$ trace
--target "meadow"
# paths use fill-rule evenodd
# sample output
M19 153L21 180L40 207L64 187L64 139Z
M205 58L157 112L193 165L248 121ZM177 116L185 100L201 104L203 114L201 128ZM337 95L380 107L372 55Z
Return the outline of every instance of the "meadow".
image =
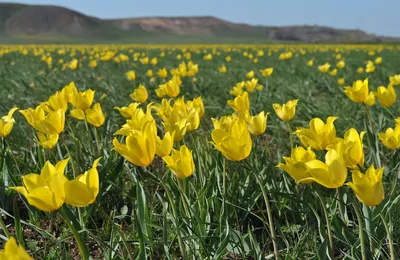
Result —
M284 44L254 45L188 45L0 45L0 251L0 259L361 259L398 259L400 255L400 195L399 188L400 106L396 94L400 81L400 45L312 45Z

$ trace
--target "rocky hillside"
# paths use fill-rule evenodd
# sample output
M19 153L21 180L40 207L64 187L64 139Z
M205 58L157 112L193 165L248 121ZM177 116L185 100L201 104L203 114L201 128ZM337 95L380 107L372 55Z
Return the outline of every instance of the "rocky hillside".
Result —
M281 27L255 26L234 23L213 17L153 17L106 20L88 16L66 8L54 6L31 5L0 3L0 39L64 39L86 41L106 41L111 42L128 41L137 41L143 38L149 39L155 37L162 41L163 37L179 40L188 37L196 37L190 39L207 38L211 42L222 38L240 40L244 42L248 39L257 39L261 41L286 41L320 43L346 43L399 41L399 39L387 37L381 37L358 30L345 30L316 26L297 26Z

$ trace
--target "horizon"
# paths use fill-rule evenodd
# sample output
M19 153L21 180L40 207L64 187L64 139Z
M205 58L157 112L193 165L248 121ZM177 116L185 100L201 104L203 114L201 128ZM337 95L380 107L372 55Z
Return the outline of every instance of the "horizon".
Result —
M209 8L207 4L213 0L203 0L202 3L192 3L193 6L186 5L182 7L183 0L177 0L170 3L167 7L162 8L166 3L160 0L136 3L125 0L114 1L100 0L99 1L89 0L80 2L79 0L60 0L56 1L46 0L34 0L18 1L10 0L8 1L0 1L0 3L7 3L33 5L50 5L62 7L81 13L85 15L107 20L116 19L159 18L200 17L212 17L233 23L245 24L255 26L283 27L292 26L312 26L328 27L345 30L361 30L378 36L393 37L400 37L400 29L396 25L397 17L396 10L400 9L400 1L390 0L384 6L370 0L367 1L355 0L349 3L343 0L337 0L332 9L332 3L322 3L323 7L318 7L319 1L314 0L310 0L306 3L300 3L288 0L280 3L271 3L261 0L250 0L248 2L251 7L258 5L262 6L266 4L271 8L261 8L249 9L255 13L265 11L265 16L250 15L246 18L247 9L239 10L242 16L235 15L238 11L237 7L238 1L232 1L228 7L223 6L226 0L222 0L215 4L216 9ZM338 7L342 14L335 17L335 22L332 22L332 15ZM370 15L362 16L370 9L376 13L372 16L378 19L370 19ZM340 9L343 2L346 2L348 9ZM286 15L281 15L281 9L285 9ZM321 17L321 11L325 11L330 10ZM292 8L286 8L291 2ZM308 14L309 12L313 13L312 18ZM379 8L383 8L384 12L380 12ZM242 8L247 8L247 6L238 6ZM386 6L391 6L392 8L386 9ZM378 15L384 15L379 19ZM196 8L192 7L201 4ZM298 8L293 8L299 4ZM155 4L158 8L153 8ZM279 16L276 20L274 16ZM301 12L302 9L307 12ZM205 7L207 11L203 11ZM162 10L161 14L158 10ZM274 22L267 22L270 20Z

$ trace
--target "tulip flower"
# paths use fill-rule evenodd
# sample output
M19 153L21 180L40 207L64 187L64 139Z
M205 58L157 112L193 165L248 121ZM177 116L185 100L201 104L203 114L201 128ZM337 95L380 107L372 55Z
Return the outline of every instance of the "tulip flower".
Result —
M204 105L203 101L201 97L197 97L199 98L195 98L191 101L187 101L187 105L190 107L191 107L195 108L198 113L200 118L202 118L204 116L205 112Z
M382 57L377 57L374 62L374 63L378 65L382 63L383 60Z
M76 87L74 82L71 82L62 89L61 94L64 95L65 99L69 102L70 101L72 96L78 94L78 91Z
M218 67L218 71L221 73L226 73L227 71L227 67L224 65L220 66L222 67Z
M250 110L250 103L248 95L248 92L244 91L241 95L237 96L234 100L229 100L228 99L227 104L238 113L248 111Z
M325 63L325 64L318 66L318 70L321 72L326 73L328 72L331 65L329 63Z
M45 134L60 134L64 130L65 120L65 114L62 108L56 111L52 111L45 115L44 110L40 105L34 110L30 108L26 110L20 110L20 113L25 117L29 124L33 126L37 130Z
M174 76L173 79L169 80L167 83L159 85L159 87L160 88L156 89L156 95L161 98L165 96L172 98L179 96L180 90L181 81L179 77Z
M65 193L64 184L68 181L64 174L65 169L69 160L68 159L58 162L55 166L47 161L44 166L40 174L41 175L33 173L23 176L22 179L24 186L12 187L12 189L22 194L27 200L29 204L43 211L50 212L61 208L65 200Z
M386 130L383 134L383 132L378 133L378 136L380 140L388 149L393 150L394 150L400 147L400 126L396 126L394 129L390 128L386 129Z
M313 60L309 60L307 63L307 64L308 67L312 67L314 65L314 61Z
M46 111L47 112L56 111L60 109L65 113L67 111L68 107L68 102L65 96L62 92L56 92L55 94L49 97L48 101L44 103L44 108Z
M151 69L147 70L146 75L146 76L150 78L154 76L153 72Z
M33 260L33 258L29 256L29 255L22 246L18 245L14 237L12 237L5 243L4 250L0 251L0 259L5 260Z
M247 74L246 72L246 76L248 79L252 79L254 76L254 71L253 70L249 71Z
M345 83L345 79L343 78L339 78L337 81L339 85L344 85Z
M131 99L137 102L142 103L146 102L148 98L148 94L145 86L141 84L140 84L138 88L136 88L132 94L130 94Z
M77 207L83 207L93 203L96 199L99 192L99 177L98 173L97 168L100 158L95 160L91 169L83 174L77 176L75 180L72 180L65 183L65 191L66 195L65 199L65 203Z
M308 167L306 172L311 176L300 181L314 181L327 188L332 188L330 189L338 188L344 185L347 177L347 169L339 153L333 149L329 149L325 156L325 163L321 161L317 160L312 160L304 164Z
M216 149L220 151L228 160L235 161L239 161L244 159L248 157L251 151L252 147L252 142L251 138L250 133L247 128L245 121L236 117L232 117L224 116L220 120L212 119L214 127L212 134L211 133L213 141L212 143Z
M135 71L132 70L125 73L126 78L130 81L132 81L136 79L136 75Z
M398 74L396 75L390 76L389 79L391 85L396 86L400 85L400 74Z
M289 174L296 182L306 184L313 182L313 180L307 178L312 177L307 172L306 162L312 161L316 159L316 154L311 150L310 146L307 150L302 147L297 147L292 150L291 157L283 157L285 164L281 163L276 166Z
M189 123L186 118L180 118L180 119L168 121L164 122L163 125L164 129L168 132L174 132L174 141L177 142L183 139L187 131Z
M362 173L358 170L352 170L352 182L348 182L347 184L354 192L359 200L363 203L368 206L377 206L383 201L384 197L384 190L382 181L383 171L385 169L381 168L375 169L373 165L371 165L365 174Z
M163 69L160 69L157 71L157 75L161 78L166 78L168 76L168 72L166 68L161 68Z
M168 168L174 173L176 177L180 179L184 179L191 176L193 173L195 169L192 153L186 146L187 145L182 145L179 150L172 149L172 153L171 156L167 156L163 157L163 159L167 165Z
M95 91L89 89L89 90L83 92L79 92L74 94L70 96L70 103L77 109L85 111L91 107L94 97Z
M121 154L127 160L137 166L147 166L151 164L154 158L156 150L156 130L154 126L151 122L147 122L140 131L130 131L126 139L126 144L121 144L115 137L113 141L114 150Z
M298 99L296 100L291 100L281 106L281 105L276 103L272 105L274 109L276 114L281 120L288 121L292 120L296 112L296 107L299 100Z
M46 149L50 150L51 149L57 144L59 137L59 135L57 134L46 134L39 132L37 132L38 140L39 145Z
M105 117L101 107L100 103L97 103L93 105L93 107L85 111L87 120L88 122L89 123L96 127L98 127L102 126L105 120Z
M249 117L248 120L246 120L249 132L254 135L257 136L262 134L265 132L267 123L267 118L269 114L263 111L258 114L259 115Z
M274 69L272 68L264 68L266 69L261 69L260 72L264 77L268 77L272 75Z
M258 79L254 78L253 77L250 81L246 81L245 84L246 90L249 92L254 92L254 88L255 90L258 85Z
M361 74L364 73L364 68L362 67L358 67L357 69L357 73Z
M389 107L393 105L396 100L397 97L396 92L393 86L394 85L389 85L388 88L383 87L385 86L380 86L378 87L376 92L374 93L380 104L384 107Z
M7 115L0 118L0 137L7 137L11 132L13 128L15 121L13 117L14 112L18 110L18 108L12 108L8 113Z
M295 133L305 147L311 147L316 150L326 150L327 146L334 143L336 136L336 131L335 127L333 123L338 117L328 117L326 124L319 118L315 118L311 120L309 124L310 128L298 128Z
M374 72L376 68L374 64L374 62L370 61L368 61L366 67L365 72L369 73Z
M136 103L132 103L127 107L114 107L114 109L118 110L122 116L128 119L132 118L133 112L137 109L140 104L141 103L134 102Z
M161 157L162 157L166 156L170 154L173 147L174 139L174 133L166 132L163 139L157 136L156 154Z
M342 60L338 62L337 61L336 67L340 69L344 68L345 66L345 62L346 61Z
M229 93L234 96L236 97L241 95L243 93L243 89L245 85L245 82L243 81L241 82L240 82L236 84L235 85Z
M199 127L200 123L200 118L199 114L196 110L195 108L189 108L185 116L187 119L187 123L188 123L187 127L187 131L189 132L193 132L194 131Z
M347 86L344 91L347 96L354 102L359 103L364 103L368 105L374 105L370 103L372 98L370 95L372 94L369 91L368 82L368 78L363 81L359 80L353 83L353 86Z

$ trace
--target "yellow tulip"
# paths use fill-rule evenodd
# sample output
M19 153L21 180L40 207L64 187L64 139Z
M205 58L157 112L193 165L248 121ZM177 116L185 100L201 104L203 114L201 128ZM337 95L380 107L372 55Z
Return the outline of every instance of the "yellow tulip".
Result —
M397 97L396 92L393 86L391 84L387 87L389 88L385 88L384 86L379 86L374 94L378 100L380 104L384 107L389 107L393 105L396 100Z
M245 84L246 90L249 92L254 92L254 89L257 87L258 83L258 79L254 78L253 77L250 81L246 81Z
M63 94L65 98L68 102L70 101L72 96L78 94L78 91L76 87L74 82L71 82L63 88L61 92Z
M254 77L254 71L252 70L251 72L250 70L247 74L246 72L246 77L250 79Z
M95 91L89 89L89 90L83 92L79 92L70 96L70 103L77 109L83 110L84 111L90 108L92 104L94 97Z
M354 192L359 200L363 203L368 206L377 206L383 201L384 197L384 189L382 181L383 171L385 169L381 168L375 169L373 165L371 165L365 174L361 173L359 170L352 170L352 182L348 182L347 184Z
M236 84L235 85L232 89L231 91L230 89L230 94L236 97L241 95L243 93L243 89L245 85L245 82L243 81L241 82L240 82Z
M98 127L102 126L105 120L105 117L101 107L100 103L97 103L93 105L93 107L85 111L86 115L87 122L91 124L96 127Z
M389 79L391 85L396 86L400 85L400 74L398 74L396 75L390 76Z
M20 113L24 115L30 125L31 125L37 130L45 134L60 134L64 130L65 120L65 115L64 110L60 109L56 111L52 111L45 115L44 110L40 107L38 107L34 110L30 108L26 110L20 110Z
M131 131L126 138L126 144L121 144L115 137L113 141L114 150L121 154L127 160L137 166L149 166L152 162L154 158L156 150L156 130L154 126L151 122L147 122L143 127L141 131Z
M285 164L281 163L276 166L289 174L296 182L306 184L313 182L314 181L306 178L312 177L307 172L306 163L316 159L316 154L311 150L310 146L307 150L302 147L297 147L292 150L291 157L283 157Z
M376 68L373 62L372 61L368 61L366 67L365 72L369 73L374 72Z
M131 99L137 102L142 103L146 102L148 98L148 93L146 87L144 85L140 84L138 88L136 88L132 94L130 94Z
M58 134L44 134L40 132L37 132L38 137L38 141L39 145L40 145L44 148L49 150L51 149L57 144L59 136Z
M235 98L234 100L229 100L228 99L227 104L238 113L248 111L250 110L250 103L248 95L248 92L244 91L243 93L236 97Z
M35 109L29 108L25 110L19 110L19 111L26 119L30 125L34 127L34 126L36 123L36 122L45 120L45 112L42 106L37 106Z
M365 132L361 132L358 135L357 129L351 128L344 133L344 139L338 138L332 146L337 152L341 154L344 162L348 168L356 169L359 166L363 166L364 162L364 154L362 141L365 134Z
M97 168L100 158L95 160L91 169L83 174L77 176L75 180L72 180L65 183L65 192L66 196L65 199L65 203L77 207L83 207L88 205L94 203L99 192L99 177L98 173Z
M157 143L156 150L156 154L161 157L167 156L170 154L173 147L174 139L174 133L166 132L163 139L157 136Z
M306 163L305 164L307 168L307 172L310 176L301 181L314 181L327 188L332 188L330 189L338 188L344 185L347 177L347 169L343 161L338 152L333 149L329 149L325 156L325 163L321 161L317 160L312 160Z
M264 68L266 69L262 69L260 70L261 74L265 77L268 77L272 75L274 69L272 68Z
M368 84L368 78L363 81L359 80L353 83L353 86L349 86L345 87L344 93L354 102L359 103L365 103L370 94Z
M326 73L328 72L331 66L329 63L325 63L325 64L318 66L318 70L321 72Z
M193 132L194 131L199 127L200 123L200 118L199 114L196 110L195 108L189 108L185 116L187 119L187 123L188 123L187 127L187 131L189 132Z
M127 120L127 124L123 125L121 129L116 132L115 135L120 135L129 136L132 131L135 132L142 132L145 126L149 125L150 124L151 129L148 129L148 131L154 131L156 134L156 124L154 119L152 116L151 111L152 107L152 103L151 103L147 105L147 109L146 113L140 108L135 108L137 109L133 111L131 119Z
M344 68L345 66L345 62L346 61L342 60L338 62L337 61L336 67L340 69Z
M127 107L114 107L114 109L118 110L122 116L128 119L132 118L133 112L137 109L140 104L141 103L134 102L136 103L132 103Z
M19 246L13 236L5 243L4 250L0 251L0 259L5 260L33 260L33 258L29 256L29 255L22 246Z
M337 81L339 85L344 85L345 83L345 79L343 78L339 78Z
M249 132L256 136L263 134L265 132L267 124L267 118L269 114L263 111L258 114L259 115L249 117L249 118L250 119L246 120Z
M154 75L152 70L150 68L148 71L147 69L146 76L152 78L150 77L154 77L152 76Z
M64 94L60 92L56 92L55 94L49 97L48 101L44 103L45 105L44 109L48 112L55 111L62 109L64 113L67 111L68 107L68 102Z
M151 59L150 64L154 66L157 65L158 61L156 57L155 57Z
M245 121L236 117L223 116L220 120L212 119L214 127L212 134L211 133L213 141L212 143L216 149L222 153L228 160L235 161L239 161L247 158L250 154L252 147L252 142L251 138L250 133L247 128Z
M89 63L89 67L95 68L96 66L97 68L97 61L95 60L91 60Z
M167 83L159 85L159 87L156 91L157 96L161 98L165 96L166 95L171 98L177 97L179 95L180 91L181 79L177 76L174 75L172 79L167 82Z
M51 212L60 208L63 204L65 200L65 192L64 185L68 181L64 174L65 169L69 160L68 159L58 162L55 166L47 161L44 166L40 174L41 175L33 173L23 176L22 179L24 186L12 187L12 189L22 194L27 200L29 204L43 211Z
M307 64L308 67L312 67L314 65L314 61L313 60L309 60L307 63Z
M68 65L68 67L72 70L76 70L78 66L78 61L77 59L73 59Z
M336 131L335 127L333 123L338 117L328 117L326 124L319 118L315 118L311 120L309 124L310 128L298 128L295 133L305 147L311 147L316 150L326 150L327 146L335 142L336 135Z
M195 108L198 113L201 119L203 117L205 113L204 104L202 99L201 96L196 98L194 98L191 102L190 99L187 103L188 106L191 107Z
M232 60L230 56L226 56L228 57L225 57L225 61L227 62L231 62L231 60Z
M159 69L157 73L157 75L161 78L166 78L168 76L168 72L166 68L161 68L163 69Z
M382 57L377 57L374 62L374 63L378 65L382 63L383 60Z
M364 68L363 67L359 67L357 70L357 73L362 74L364 72Z
M186 118L180 118L180 119L168 121L164 122L163 125L164 129L168 132L173 132L174 134L174 141L177 142L183 139L187 131L189 123L188 122Z
M222 67L218 67L218 71L221 73L226 73L227 71L227 67L224 65L220 66Z
M191 176L193 173L195 169L192 153L186 146L187 145L182 145L184 146L181 146L179 151L172 148L172 152L171 156L167 156L163 157L163 159L167 165L168 168L174 173L176 177L180 179L184 179Z
M378 133L378 136L380 140L388 149L393 150L394 150L400 147L400 126L396 126L394 129L390 128L386 129L385 133L382 132Z
M135 71L132 70L125 73L126 78L130 81L132 81L136 79L136 75Z
M273 107L277 116L282 120L287 121L291 121L294 116L296 112L296 107L299 100L298 99L296 100L290 100L285 104L281 105L276 103L272 105L274 106Z
M14 112L18 110L18 108L12 108L8 113L7 115L0 118L0 137L7 137L11 132L13 128L15 121L13 117Z

